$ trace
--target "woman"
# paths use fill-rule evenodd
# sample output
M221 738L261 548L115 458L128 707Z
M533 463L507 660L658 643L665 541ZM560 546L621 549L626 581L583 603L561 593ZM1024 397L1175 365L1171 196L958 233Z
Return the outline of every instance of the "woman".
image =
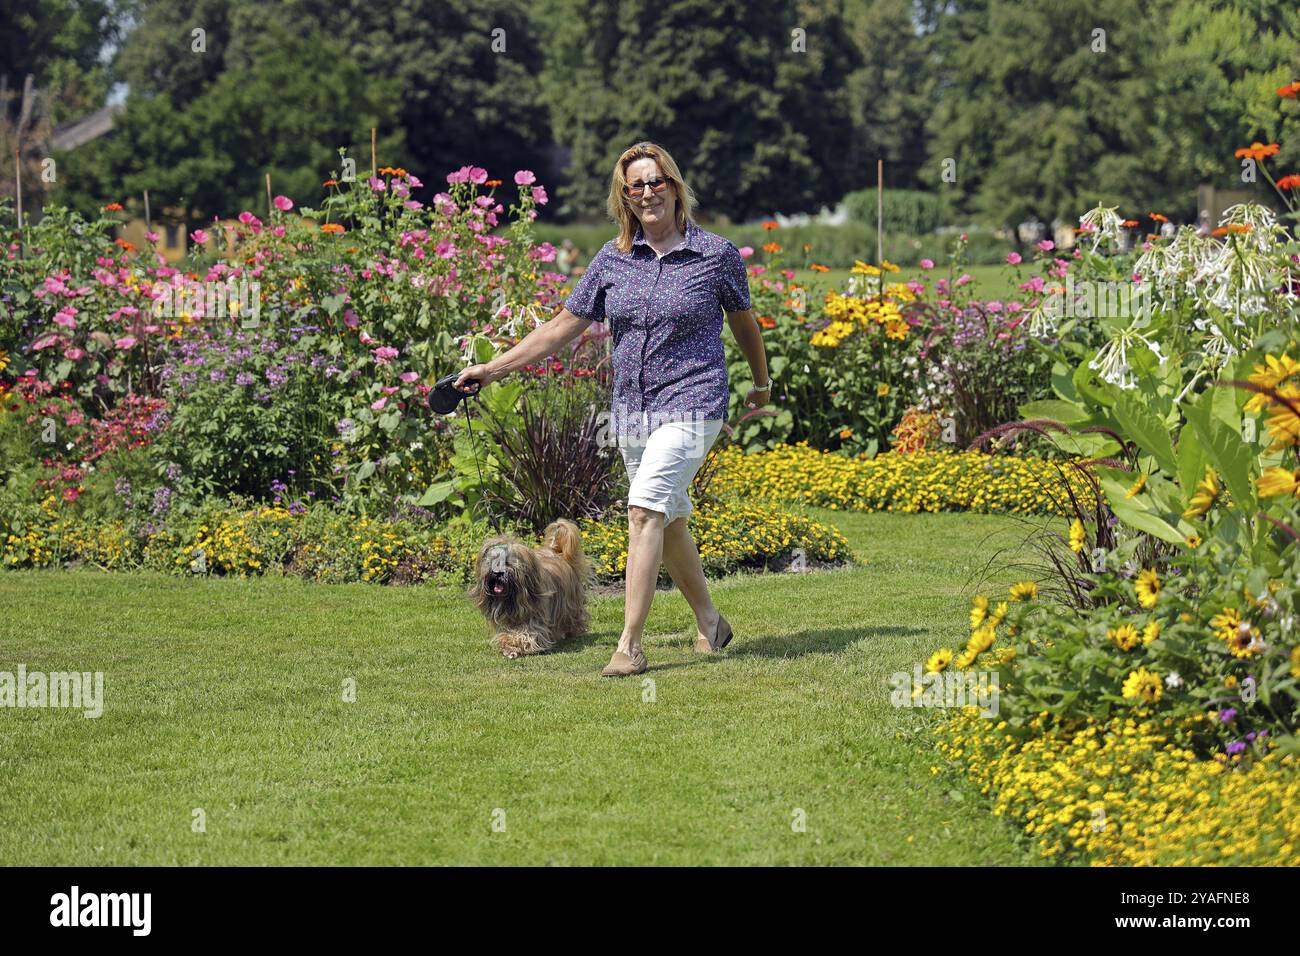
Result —
M745 398L749 408L768 403L771 389L761 332L750 307L747 272L737 248L725 238L701 229L690 216L697 201L665 149L644 141L626 150L615 164L606 207L620 230L595 256L558 314L493 361L464 369L455 386L470 391L469 380L485 385L559 350L597 321L609 323L613 341L614 388L611 422L629 477L625 622L618 646L603 676L630 676L647 670L641 639L662 562L696 615L696 652L713 653L729 643L733 630L712 602L696 546L687 528L690 484L725 422L730 392L721 332L723 312L752 371L755 384Z

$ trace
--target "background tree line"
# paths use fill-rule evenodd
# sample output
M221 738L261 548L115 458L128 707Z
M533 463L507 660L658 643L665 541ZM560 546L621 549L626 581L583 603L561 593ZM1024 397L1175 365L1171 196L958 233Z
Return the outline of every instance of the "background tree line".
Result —
M1149 207L1190 218L1198 182L1233 185L1240 167L1231 152L1255 139L1282 142L1292 167L1300 157L1297 108L1288 101L1280 122L1276 88L1300 77L1300 8L1281 0L668 0L654 4L581 0L413 0L384 4L351 0L0 0L0 75L7 78L6 126L13 127L23 75L35 74L46 123L64 122L104 105L115 83L130 90L111 135L57 156L58 178L45 197L87 210L149 190L157 205L176 205L201 220L265 204L263 174L271 173L277 191L311 204L345 146L368 169L370 127L378 127L380 163L405 166L436 187L447 170L474 163L503 178L517 168L534 168L557 198L546 214L558 218L600 218L613 159L639 138L664 142L683 164L707 214L739 220L818 209L874 182L876 158L885 159L888 186L938 193L954 219L1009 225L1029 217L1071 219L1100 200L1134 213Z

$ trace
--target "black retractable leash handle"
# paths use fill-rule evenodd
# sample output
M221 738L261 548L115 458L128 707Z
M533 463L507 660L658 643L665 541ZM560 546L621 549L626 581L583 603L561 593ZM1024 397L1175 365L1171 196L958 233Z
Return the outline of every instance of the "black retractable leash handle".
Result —
M466 383L475 386L472 390L466 391L456 387L455 383L461 373L452 373L438 380L427 395L427 404L431 411L441 415L450 414L463 400L469 429L471 446L480 482L480 488L483 489L483 480L473 432L469 398L478 395L481 390L481 385L476 379L469 379ZM499 534L500 530L494 514L487 504L487 495L481 492L481 496L493 531Z

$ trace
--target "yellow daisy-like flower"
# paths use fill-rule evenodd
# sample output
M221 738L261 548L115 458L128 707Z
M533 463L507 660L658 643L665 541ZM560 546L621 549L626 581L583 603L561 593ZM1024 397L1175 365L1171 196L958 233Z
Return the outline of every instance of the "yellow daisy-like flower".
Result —
M1290 495L1300 493L1300 471L1273 466L1265 469L1257 480L1257 488L1261 497L1273 497L1281 495Z
M925 666L926 671L930 673L939 673L946 669L953 659L953 651L948 648L942 648L933 653L928 659Z
M1228 689L1235 689L1238 685L1238 681L1235 675L1229 675L1223 679L1224 687Z
M851 270L852 273L876 276L881 274L881 270L877 267L866 263L860 260L855 260L855 264Z
M1284 353L1281 357L1265 356L1265 365L1256 365L1252 374L1247 377L1251 383L1273 389L1295 376L1300 370L1300 365ZM1244 411L1248 413L1259 411L1267 407L1273 400L1267 395L1255 393L1245 405Z
M1072 551L1076 553L1081 553L1086 546L1087 541L1085 529L1082 521L1077 518L1070 524L1069 535L1069 546Z
M890 394L890 384L883 382L877 384L877 397L884 397Z
M1300 407L1300 387L1290 384L1276 389L1276 394L1289 400L1290 404L1275 402L1270 405L1271 413L1265 423L1267 431L1275 440L1271 451L1281 450L1300 443L1300 417L1292 406Z
M1242 621L1241 615L1236 608L1226 607L1212 618L1210 623L1215 632L1216 637L1224 641L1229 641L1237 632Z
M1162 585L1157 572L1153 569L1146 569L1140 573L1135 584L1135 590L1140 605L1144 608L1151 608L1156 604Z
M1248 659L1254 657L1258 651L1255 642L1260 636L1259 627L1242 624L1226 640L1229 650L1235 658Z
M1155 620L1150 620L1144 628L1142 634L1142 642L1144 646L1150 644L1159 637L1162 627L1159 621Z
M1013 600L1018 601L1027 601L1037 597L1038 589L1036 582L1032 581L1023 581L1012 585L1010 589L1010 595Z
M1200 547L1202 543L1202 539L1200 535L1194 532L1185 537L1185 543L1188 548L1194 550Z
M966 646L966 651L976 656L990 648L996 638L994 627L987 623L973 632Z
M1162 693L1162 684L1158 674L1147 671L1144 667L1130 673L1124 682L1122 689L1122 696L1126 699L1139 701L1146 704L1153 704L1160 700Z
M1142 491L1147 481L1148 475L1144 473L1139 475L1138 479L1134 483L1125 493L1125 498L1130 499L1134 497Z
M1188 509L1183 513L1183 517L1191 519L1203 517L1216 502L1221 492L1217 475L1211 467L1207 466L1204 475L1195 492L1190 500Z
M1008 603L1004 601L999 603L988 619L988 625L991 627L997 627L1004 621L1008 613Z
M909 327L905 321L899 320L893 320L886 323L885 328L887 338L900 341L904 340L908 337Z
M989 599L983 595L977 595L973 600L969 618L971 631L975 630L986 619L989 602Z
M1116 628L1107 630L1107 636L1116 647L1123 651L1128 651L1136 647L1140 640L1139 632L1134 625L1126 623L1121 625Z
M965 670L972 666L978 654L967 647L963 652L954 659L954 665L956 669Z

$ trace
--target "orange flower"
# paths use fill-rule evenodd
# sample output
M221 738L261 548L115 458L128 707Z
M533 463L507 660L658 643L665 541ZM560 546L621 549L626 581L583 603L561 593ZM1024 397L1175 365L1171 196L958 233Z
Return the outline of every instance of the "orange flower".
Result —
M120 238L113 240L118 246L128 252L134 252L136 247L127 240Z
M1287 98L1297 98L1297 95L1300 94L1300 80L1277 89L1277 96Z
M120 203L112 202L103 207L103 211L122 211L124 207Z
M767 316L758 316L757 320L760 326L765 329L771 329L775 327L776 323L773 319Z
M327 223L320 227L322 232L333 235L340 235L344 233L344 228L342 225L335 223Z
M1138 226L1139 222L1137 220L1133 220L1123 220L1122 226L1126 228L1133 228Z
M839 432L839 436L842 440L846 440L852 437L853 433L852 429L846 427Z
M1278 188L1283 190L1300 188L1300 174L1290 174L1283 177L1277 181Z
M497 179L493 179L491 180L487 180L485 185L492 188L502 185L503 180Z
M1251 158L1258 161L1277 154L1280 149L1279 143L1265 145L1256 141L1249 147L1236 150L1235 157L1239 159L1246 158Z
M327 179L322 183L322 187L332 187L338 185L337 181L331 179Z
M770 242L763 246L764 251L770 254L774 254L779 252L783 249L778 243Z
M1167 222L1169 221L1167 217L1158 213L1152 212L1147 215L1153 220L1160 222Z
M1246 234L1250 232L1252 227L1248 224L1230 224L1225 226L1219 227L1212 231L1212 236L1218 237L1228 234Z
M771 230L779 228L779 223L773 220L769 220L762 223L762 228L766 230Z
M813 263L808 267L814 271L824 273L829 271L829 267L819 264Z

